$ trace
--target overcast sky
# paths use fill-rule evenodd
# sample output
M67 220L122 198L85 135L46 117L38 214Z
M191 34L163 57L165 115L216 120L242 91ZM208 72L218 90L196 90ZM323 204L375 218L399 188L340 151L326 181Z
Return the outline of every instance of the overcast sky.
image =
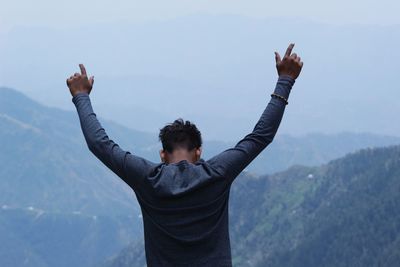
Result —
M289 42L296 41L296 50L303 56L306 66L298 83L281 132L296 135L309 132L331 132L351 131L398 135L400 126L393 124L400 110L395 97L387 99L387 95L398 96L399 92L393 85L398 74L399 55L386 47L398 47L400 43L400 0L337 0L333 1L311 0L281 1L249 0L148 0L144 1L126 0L57 1L53 0L0 0L0 85L14 88L47 105L73 110L64 78L76 70L78 62L84 62L96 78L96 102L100 106L98 114L133 128L140 123L142 130L154 132L163 123L178 116L194 119L211 139L217 139L229 132L232 139L242 135L252 128L264 103L265 87L271 87L276 75L273 53L276 49L283 51ZM185 108L161 97L164 93L185 99ZM108 92L109 88L118 89L120 93L110 98ZM197 101L204 97L213 94L213 101ZM130 114L146 114L146 120L139 116L136 121ZM375 93L383 87L386 94ZM142 121L150 122L145 127ZM386 25L381 27L364 25Z
M18 25L31 26L62 27L75 26L85 24L123 21L132 22L147 20L160 20L199 13L218 14L238 14L256 18L280 17L303 18L333 24L345 24L349 23L366 24L400 24L400 18L398 14L400 9L400 0L329 0L325 1L317 0L289 0L283 1L247 0L164 0L112 0L95 0L83 1L75 0L65 1L43 0L0 0L0 21L1 29L9 29Z

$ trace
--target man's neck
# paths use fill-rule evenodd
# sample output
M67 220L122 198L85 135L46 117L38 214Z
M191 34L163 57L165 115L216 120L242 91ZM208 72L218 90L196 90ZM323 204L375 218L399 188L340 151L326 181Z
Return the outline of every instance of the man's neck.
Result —
M173 151L173 153L169 155L168 159L168 163L177 163L184 160L188 161L190 163L194 163L196 160L195 155L193 155L193 152L190 152L186 150L180 149L178 150Z

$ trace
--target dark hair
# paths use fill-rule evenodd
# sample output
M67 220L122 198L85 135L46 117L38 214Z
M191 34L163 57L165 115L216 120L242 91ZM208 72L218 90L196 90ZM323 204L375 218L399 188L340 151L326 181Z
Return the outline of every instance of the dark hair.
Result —
M178 148L182 148L186 149L190 151L196 148L200 148L202 144L201 132L197 129L196 125L189 121L185 121L180 118L160 129L159 139L162 143L163 149L169 153L171 153Z

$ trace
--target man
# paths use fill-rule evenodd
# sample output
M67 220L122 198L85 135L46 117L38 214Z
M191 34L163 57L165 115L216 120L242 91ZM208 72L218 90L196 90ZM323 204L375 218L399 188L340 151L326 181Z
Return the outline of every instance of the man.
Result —
M134 191L143 213L146 259L149 267L205 266L220 267L232 266L228 224L228 201L231 184L238 175L273 139L281 121L290 91L303 66L301 59L292 50L295 44L290 44L283 58L276 51L275 56L279 78L271 99L252 132L239 142L236 146L221 153L206 161L201 158L201 136L195 125L187 121L179 120L162 128L159 135L163 148L160 152L161 163L154 163L123 150L109 138L97 119L92 109L89 97L94 81L94 77L88 78L84 66L80 64L81 74L76 73L67 80L67 84L73 97L73 102L77 108L83 133L90 151L130 186Z

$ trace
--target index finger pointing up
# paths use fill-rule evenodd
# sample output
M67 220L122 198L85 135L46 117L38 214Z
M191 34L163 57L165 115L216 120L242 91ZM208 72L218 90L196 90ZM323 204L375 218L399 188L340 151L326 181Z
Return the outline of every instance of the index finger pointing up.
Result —
M285 55L287 57L289 57L291 54L294 47L294 45L292 42L287 49Z
M83 64L79 64L79 65L81 72L82 75L87 75L86 70Z

